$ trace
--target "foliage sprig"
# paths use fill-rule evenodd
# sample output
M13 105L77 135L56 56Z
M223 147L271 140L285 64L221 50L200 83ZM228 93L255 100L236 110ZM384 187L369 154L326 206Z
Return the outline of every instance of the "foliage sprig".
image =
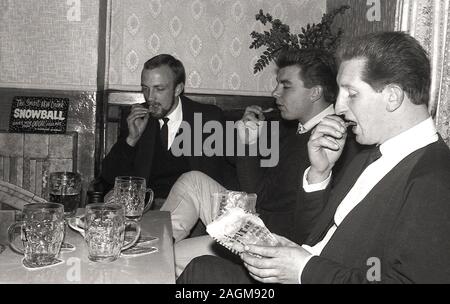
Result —
M257 49L261 47L266 47L260 57L255 64L254 69L254 73L261 71L273 60L277 57L280 51L284 48L295 48L299 49L308 48L320 48L325 49L331 52L335 51L343 33L342 29L338 28L335 34L332 31L332 24L336 15L340 14L344 14L346 10L351 7L347 5L343 5L329 13L324 14L319 24L307 24L306 28L302 27L300 34L294 34L290 33L290 27L282 22L278 19L274 19L269 13L264 14L262 8L255 17L257 21L260 21L264 26L268 23L272 25L271 29L262 33L254 31L250 34L253 39L249 49Z

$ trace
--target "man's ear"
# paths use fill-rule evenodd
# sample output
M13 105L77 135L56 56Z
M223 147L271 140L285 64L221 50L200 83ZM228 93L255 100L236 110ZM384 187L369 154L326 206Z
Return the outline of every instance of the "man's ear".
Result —
M320 99L323 95L323 90L321 86L314 86L311 90L310 99L311 97L311 102L313 102L313 103Z
M383 93L385 96L387 101L386 106L386 110L389 112L393 112L399 108L402 104L404 100L405 93L401 87L395 84L389 84L383 89Z
M184 83L181 83L177 84L177 85L175 89L175 97L177 97L183 92L184 88Z

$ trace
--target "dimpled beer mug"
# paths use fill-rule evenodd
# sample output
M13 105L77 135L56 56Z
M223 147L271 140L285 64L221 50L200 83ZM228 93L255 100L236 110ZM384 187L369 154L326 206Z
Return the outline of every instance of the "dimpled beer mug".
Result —
M75 215L78 207L81 200L81 178L80 174L73 172L50 172L49 195L49 199L51 202L63 204L64 210L65 217L71 217Z
M12 249L20 254L24 254L26 263L30 265L39 266L51 265L57 257L60 251L61 245L63 241L65 229L64 216L64 209L61 204L53 203L32 203L24 206L22 217L22 221L16 223L10 226L8 230L8 238ZM21 239L23 243L24 249L17 247L14 243L16 231L20 228L21 235Z
M110 204L95 203L86 206L85 217L85 225L84 230L85 240L87 244L89 253L89 260L97 262L110 262L116 260L119 256L121 251L129 248L135 244L140 235L140 225L136 221L126 220L123 206L115 203ZM126 226L134 227L135 233L134 239L131 242L125 243L125 232Z
M127 176L120 176L115 178L114 193L114 202L121 204L125 207L125 216L129 219L140 220L144 212L146 212L150 207L152 203L153 199L153 192L150 188L146 188L146 181L143 177ZM148 191L149 197L147 204L145 204L145 196Z

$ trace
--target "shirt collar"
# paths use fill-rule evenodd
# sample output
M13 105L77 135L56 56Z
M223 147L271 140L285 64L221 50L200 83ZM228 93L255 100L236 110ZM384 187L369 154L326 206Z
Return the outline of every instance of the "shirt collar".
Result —
M389 139L380 145L380 150L383 156L388 155L407 155L412 152L421 148L437 140L438 138L437 131L434 123L431 117L421 122L409 129Z
M169 119L168 124L173 124L177 122L181 122L183 118L182 105L181 99L178 95L178 104L176 108L168 115L166 117ZM161 126L162 126L163 122L163 119L160 119L158 120Z
M301 122L298 123L297 134L302 134L306 133L316 126L326 116L335 114L334 105L332 104L329 106L321 112L319 113L304 124L300 123Z

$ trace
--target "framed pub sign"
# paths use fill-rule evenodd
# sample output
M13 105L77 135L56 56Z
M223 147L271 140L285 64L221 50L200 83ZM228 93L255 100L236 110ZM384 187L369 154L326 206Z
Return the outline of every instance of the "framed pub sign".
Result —
M69 98L38 97L22 96L14 96L12 104L9 125L9 132L14 133L34 133L57 134L62 134L66 132L68 112Z

